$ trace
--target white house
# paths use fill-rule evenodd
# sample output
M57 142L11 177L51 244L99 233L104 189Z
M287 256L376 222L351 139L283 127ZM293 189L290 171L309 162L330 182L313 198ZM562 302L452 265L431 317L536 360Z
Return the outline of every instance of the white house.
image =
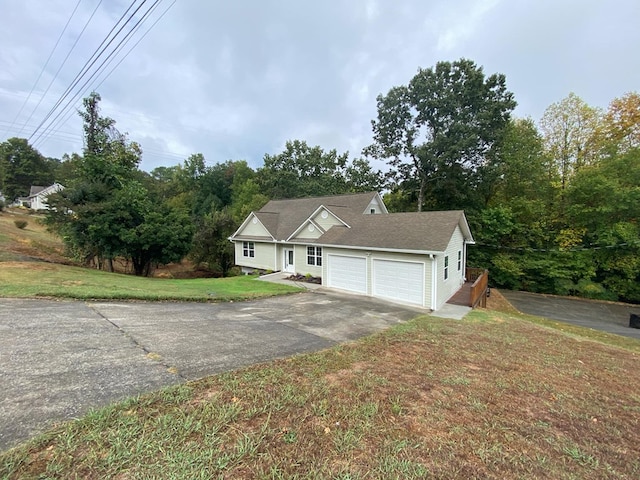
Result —
M50 194L59 192L65 188L57 182L52 185L47 187L37 186L31 186L29 196L22 200L33 210L48 210L47 198Z
M254 270L269 270L321 276L323 286L437 310L460 289L465 280L466 246L474 242L463 211L446 211L399 213L389 214L378 192L357 194L270 201L261 209L250 214L230 239L235 245L235 262L246 272Z

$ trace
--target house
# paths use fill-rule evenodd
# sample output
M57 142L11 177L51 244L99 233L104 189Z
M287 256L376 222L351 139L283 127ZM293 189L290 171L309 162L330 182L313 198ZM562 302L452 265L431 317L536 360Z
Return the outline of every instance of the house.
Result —
M49 207L46 201L48 195L59 192L65 188L60 183L55 183L52 185L47 187L39 186L31 186L29 196L25 198L21 199L23 204L25 204L33 210L48 210Z
M323 286L437 310L460 289L465 280L466 246L474 242L463 211L448 211L397 213L389 214L378 192L356 194L270 201L261 209L250 214L230 239L235 245L235 262L246 272L257 270L269 270L321 276Z

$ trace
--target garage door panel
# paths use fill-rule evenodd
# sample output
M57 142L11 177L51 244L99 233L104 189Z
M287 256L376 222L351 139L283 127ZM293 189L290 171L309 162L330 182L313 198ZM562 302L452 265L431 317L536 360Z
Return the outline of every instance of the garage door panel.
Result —
M367 281L366 258L362 257L345 256L337 255L328 255L328 286L330 287L366 294L367 292Z
M380 297L400 302L420 305L424 305L424 264L415 262L406 262L389 260L373 259L373 296Z

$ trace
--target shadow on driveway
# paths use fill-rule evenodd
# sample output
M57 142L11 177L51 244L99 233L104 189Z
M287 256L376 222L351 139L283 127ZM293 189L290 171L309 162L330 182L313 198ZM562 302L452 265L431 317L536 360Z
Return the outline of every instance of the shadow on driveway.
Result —
M124 398L179 383L269 360L322 349L361 337L415 317L416 310L357 296L338 296L319 293L304 293L249 302L210 304L188 303L91 302L11 299L0 299L0 451L43 431L54 422L81 416L93 407L99 407Z
M640 314L640 305L635 305L597 301L585 299L571 298L517 291L500 290L501 294L518 310L524 313L538 316L623 336L640 339L640 329L629 328L629 317L631 313Z

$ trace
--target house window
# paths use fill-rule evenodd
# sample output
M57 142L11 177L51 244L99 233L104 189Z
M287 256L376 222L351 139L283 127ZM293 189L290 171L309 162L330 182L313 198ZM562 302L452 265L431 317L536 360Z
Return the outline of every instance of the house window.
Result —
M370 210L370 214L376 214L376 212L375 208L371 208Z
M307 264L310 265L322 266L322 247L309 246L307 249Z
M457 270L460 271L461 271L462 263L462 252L460 251L458 251L458 255Z
M447 257L446 255L444 258L444 280L447 280L448 278L449 259L448 255Z
M254 242L245 242L247 241L243 242L243 256L245 257L249 257L254 258L255 256L255 249Z

